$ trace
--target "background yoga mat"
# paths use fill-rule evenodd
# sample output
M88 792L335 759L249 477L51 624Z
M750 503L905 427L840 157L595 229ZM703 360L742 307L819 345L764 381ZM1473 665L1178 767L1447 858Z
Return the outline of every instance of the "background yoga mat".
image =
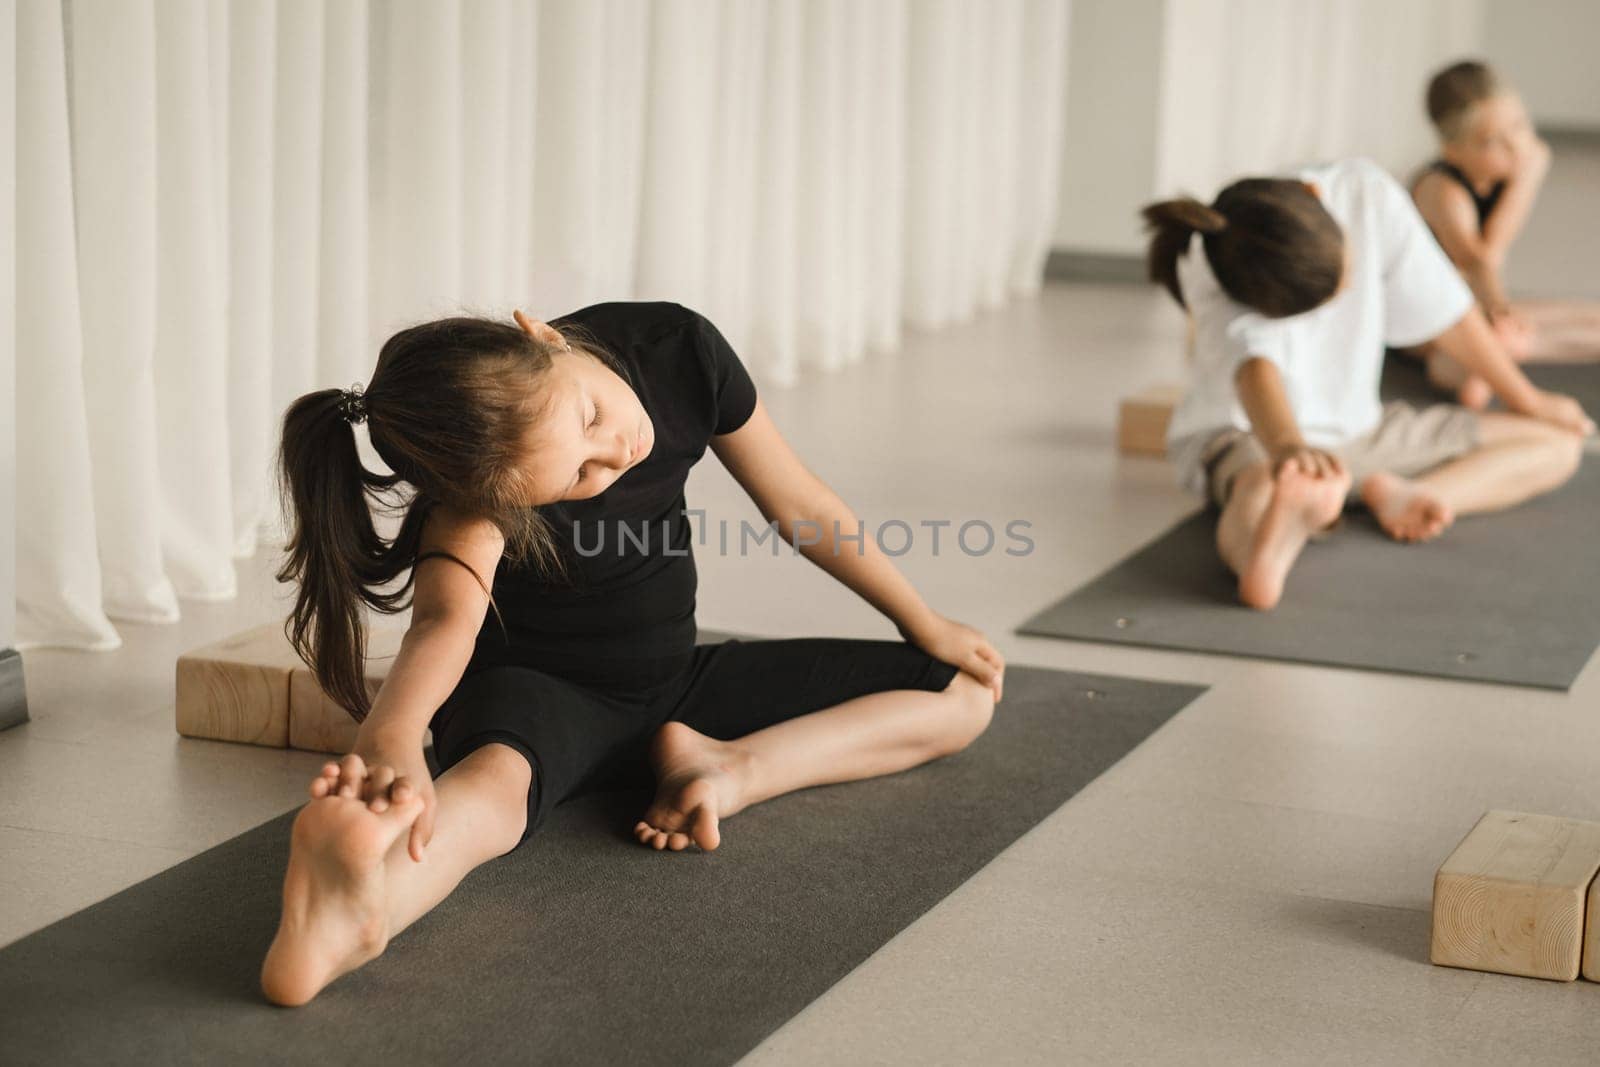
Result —
M1017 633L1390 671L1565 690L1572 686L1600 639L1600 469L1590 455L1564 488L1503 513L1463 517L1434 542L1405 546L1387 538L1365 510L1352 509L1331 537L1306 547L1290 574L1282 602L1268 614L1238 605L1235 578L1217 556L1214 541L1216 510L1200 510L1094 580L1023 622ZM1600 364L1530 367L1539 384L1595 398L1589 411L1600 412ZM1401 366L1385 376L1427 390L1426 381L1407 382L1411 368Z
M1522 363L1523 372L1540 388L1566 393L1579 401L1591 416L1600 418L1600 362L1585 362ZM1429 384L1421 361L1392 353L1386 358L1380 390L1384 399L1402 399L1421 407L1431 403L1452 402L1453 397ZM1503 407L1496 401L1493 407L1499 411Z
M525 847L476 869L441 905L396 937L382 957L333 983L303 1009L275 1009L257 991L258 970L277 923L293 810L0 950L0 1062L10 1065L84 1063L332 1063L358 1050L363 1062L722 1064L738 1059L1189 703L1204 688L1011 666L993 725L973 746L953 757L891 776L800 791L753 807L729 820L719 850L658 853L637 844L628 831L651 796L649 788L588 794L562 804Z

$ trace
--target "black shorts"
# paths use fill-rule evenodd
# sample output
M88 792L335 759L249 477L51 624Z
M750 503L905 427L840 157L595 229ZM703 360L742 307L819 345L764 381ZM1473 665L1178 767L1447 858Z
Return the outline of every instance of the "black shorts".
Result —
M644 691L611 691L588 687L528 666L496 665L469 670L429 723L440 774L486 743L501 741L524 754L533 771L527 826L519 845L527 840L558 803L594 784L649 781L648 746L651 736L664 722L679 721L715 739L730 740L856 697L889 690L943 691L960 670L903 641L835 638L737 639L695 646L687 667L673 679Z

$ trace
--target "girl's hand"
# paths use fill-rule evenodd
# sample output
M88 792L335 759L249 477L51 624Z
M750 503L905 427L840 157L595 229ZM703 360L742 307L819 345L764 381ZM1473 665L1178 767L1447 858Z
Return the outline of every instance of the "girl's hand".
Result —
M1527 176L1542 177L1548 170L1553 156L1548 143L1541 138L1530 128L1517 147L1515 164L1518 174Z
M1294 444L1273 449L1270 454L1272 474L1277 477L1286 467L1293 466L1305 474L1318 478L1325 476L1343 476L1344 466L1337 456L1323 449L1315 448L1302 444Z
M913 628L897 626L903 637L935 658L958 667L993 689L996 705L1002 700L1004 659L979 630L934 613L929 622Z
M360 799L375 813L385 811L392 801L404 800L409 795L419 796L423 802L423 809L411 827L408 849L413 861L422 862L424 849L433 836L436 801L434 787L419 741L414 744L358 735L353 751L340 760L326 762L321 773L309 786L312 797L341 796Z
M1524 413L1551 423L1585 437L1593 435L1596 431L1596 427L1579 402L1570 396L1550 391L1539 390L1531 407Z

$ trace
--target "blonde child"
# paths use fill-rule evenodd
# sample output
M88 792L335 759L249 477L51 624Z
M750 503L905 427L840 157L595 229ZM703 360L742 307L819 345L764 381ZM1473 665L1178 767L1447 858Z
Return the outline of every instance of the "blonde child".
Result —
M1429 81L1425 107L1440 137L1440 156L1419 173L1410 187L1419 211L1470 287L1485 315L1512 357L1519 360L1600 357L1600 305L1557 301L1510 301L1503 276L1506 255L1524 227L1547 174L1552 156L1548 145L1537 136L1518 94L1481 61L1460 61L1440 71ZM1457 390L1462 403L1478 409L1486 405L1492 389L1480 375L1470 375L1440 353L1428 352L1430 375L1437 384Z

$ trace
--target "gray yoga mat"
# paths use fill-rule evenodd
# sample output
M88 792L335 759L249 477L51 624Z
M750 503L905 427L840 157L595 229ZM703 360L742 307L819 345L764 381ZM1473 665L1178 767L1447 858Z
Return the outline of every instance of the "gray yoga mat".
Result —
M1600 420L1600 362L1523 363L1522 370L1540 388L1566 393L1579 401L1590 415ZM1451 395L1432 386L1428 381L1421 360L1390 353L1385 361L1380 391L1385 399L1403 399L1418 406L1453 401ZM1502 410L1497 399L1493 405L1493 410Z
M1506 512L1463 517L1435 542L1409 546L1390 541L1363 509L1347 512L1343 528L1305 550L1289 576L1282 602L1268 614L1238 605L1235 578L1217 556L1214 541L1216 510L1201 509L1087 584L1026 620L1017 633L1341 666L1564 690L1570 687L1600 641L1600 465L1588 456L1575 478L1560 490ZM1600 364L1534 366L1529 373L1546 388L1565 388L1600 413ZM1391 357L1384 394L1424 402L1439 399L1412 368Z
M991 728L963 753L888 777L803 790L751 808L726 822L718 851L657 852L640 846L628 832L650 795L649 789L590 793L560 805L525 847L474 870L443 903L393 940L383 956L332 984L305 1008L275 1009L257 991L258 968L277 924L293 810L0 950L0 1061L8 1065L102 1063L331 1063L358 1051L362 1062L726 1064L742 1056L1203 692L1203 688L1011 665Z

